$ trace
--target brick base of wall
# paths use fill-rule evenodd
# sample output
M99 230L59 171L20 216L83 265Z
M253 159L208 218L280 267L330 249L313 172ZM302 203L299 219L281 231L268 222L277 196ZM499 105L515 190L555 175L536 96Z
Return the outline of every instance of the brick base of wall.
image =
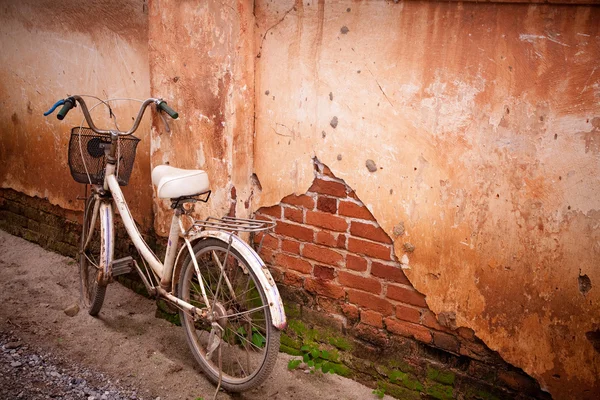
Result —
M500 399L550 398L530 376L503 361L497 353L491 350L468 328L455 328L453 315L435 315L427 306L424 296L412 287L394 254L392 241L377 223L373 215L344 181L335 177L327 167L315 161L315 181L305 194L287 196L277 205L257 210L256 217L278 222L273 233L255 236L254 241L277 282L285 302L290 322L282 339L282 350L304 357L307 350L316 348L335 355L335 360L329 360L328 367L401 399L434 398L440 399L461 398Z

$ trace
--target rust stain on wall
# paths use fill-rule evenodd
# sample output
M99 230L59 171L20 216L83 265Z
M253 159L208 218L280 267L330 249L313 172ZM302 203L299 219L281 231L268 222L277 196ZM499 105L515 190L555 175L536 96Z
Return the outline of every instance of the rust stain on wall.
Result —
M145 98L149 96L149 80L147 42L148 33L147 16L138 1L89 1L84 8L79 2L65 1L59 4L48 1L25 1L4 1L0 7L0 90L2 110L0 114L0 185L4 188L11 188L32 196L38 196L69 210L81 210L84 206L75 197L82 195L82 186L71 179L67 161L67 153L70 128L80 124L82 116L78 109L73 110L64 121L57 121L55 116L47 118L42 115L57 100L72 94L89 94L104 98L111 97ZM136 134L143 140L138 147L135 167L129 186L124 190L136 219L146 230L152 225L149 159L149 125L146 120ZM137 111L137 103L118 103L114 109L122 125L131 124L131 118ZM98 107L93 114L98 125L113 127L105 110ZM95 100L89 99L89 106L96 104Z
M535 377L556 398L591 398L599 392L600 356L590 338L600 325L600 293L593 288L599 276L600 251L598 233L600 203L597 147L600 89L600 12L596 7L532 5L353 2L326 3L291 1L274 3L257 1L255 11L257 20L256 45L256 122L255 171L264 189L255 207L275 204L288 193L304 193L311 183L311 158L317 156L354 189L394 241L397 257L406 257L411 269L406 273L436 314L456 313L456 325L469 327L504 359ZM586 274L592 288L582 293L579 281ZM402 234L393 235L400 222L404 226Z
M173 166L183 168L201 168L208 172L211 182L212 196L208 205L197 205L195 212L201 217L212 215L222 216L229 212L232 200L236 203L238 212L242 215L250 213L243 205L243 199L250 197L250 180L252 160L246 155L251 154L253 142L253 88L252 37L246 37L252 18L252 10L245 1L238 1L226 6L220 1L198 2L194 1L160 2L151 0L150 5L150 57L151 85L153 92L162 94L179 111L180 119L171 124L172 131L168 133L158 131L161 121L155 121L152 137L152 164L156 165L168 163ZM164 236L168 231L170 221L167 216L168 202L159 200L154 208L157 214L155 230ZM232 188L236 189L236 199L232 199Z

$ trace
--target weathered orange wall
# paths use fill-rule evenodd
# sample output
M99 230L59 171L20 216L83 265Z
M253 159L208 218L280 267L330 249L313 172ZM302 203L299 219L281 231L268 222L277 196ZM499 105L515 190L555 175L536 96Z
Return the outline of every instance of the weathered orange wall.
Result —
M93 0L83 3L79 1L19 1L3 1L0 8L0 187L14 189L32 196L47 198L52 203L71 210L82 210L84 205L75 199L82 194L82 186L71 179L67 163L67 153L70 128L81 123L82 115L77 108L71 111L64 121L57 121L55 114L47 118L42 115L55 101L71 94L88 94L103 98L128 97L145 99L149 96L148 37L147 11L142 2L132 0L126 1ZM137 221L147 228L152 227L152 190L150 185L149 140L150 119L147 117L136 134L142 141L138 148L134 172L125 193ZM121 128L130 125L140 103L117 103L115 110ZM106 108L98 107L93 114L99 126L109 127ZM93 106L97 101L89 98L88 105Z
M315 156L356 191L388 234L395 239L396 255L407 264L406 272L414 286L426 295L429 308L456 320L456 326L468 326L507 361L531 374L556 398L583 398L600 394L600 354L591 343L600 328L600 203L600 11L599 7L461 3L356 1L261 1L256 1L256 134L253 167L264 189L253 207L273 205L291 193L305 193L313 179L312 160ZM372 173L365 164L371 159L377 168Z
M152 130L152 165L167 164L182 168L199 168L208 171L212 194L209 204L196 204L195 217L222 216L231 213L241 217L249 214L253 189L251 184L254 104L253 25L252 3L242 0L225 3L221 1L164 1L152 0L150 4L150 62L152 91L174 99L173 106L179 111L180 119L172 123L170 133ZM170 221L167 213L169 202L157 200L156 205L156 231L163 235L167 235Z

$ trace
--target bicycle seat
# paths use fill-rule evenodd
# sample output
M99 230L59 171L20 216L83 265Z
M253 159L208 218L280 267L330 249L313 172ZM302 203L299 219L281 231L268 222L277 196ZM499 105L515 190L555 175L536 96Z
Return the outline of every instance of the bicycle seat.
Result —
M160 198L178 198L184 196L190 196L204 193L209 190L209 181L207 173L202 170L195 170L181 169L165 165L159 165L154 168L152 172L152 182L157 188L157 196Z

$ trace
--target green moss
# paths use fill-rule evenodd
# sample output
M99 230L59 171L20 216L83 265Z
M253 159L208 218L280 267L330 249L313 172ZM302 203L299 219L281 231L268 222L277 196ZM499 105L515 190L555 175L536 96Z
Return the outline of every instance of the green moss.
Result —
M449 385L453 385L455 380L455 374L449 371L438 370L429 366L427 370L427 378L443 384Z
M300 350L281 344L280 347L280 351L290 355L297 356L302 356L302 352Z
M329 345L330 344L339 349L343 351L350 351L353 347L350 341L343 337L336 336L332 336L328 338Z
M181 326L181 322L180 320L179 313L175 313L172 311L164 300L157 301L156 317L164 319L176 325Z
M281 345L285 345L285 346L299 350L302 345L301 341L293 339L285 333L281 333L280 339Z
M443 400L450 400L454 398L453 393L453 387L444 385L438 383L434 383L427 387L426 393L436 399Z
M423 385L415 378L410 374L397 370L393 370L388 373L389 380L393 383L401 385L411 390L419 391L419 392L423 391Z
M391 369L395 369L408 373L414 373L414 369L411 365L404 361L400 360L389 360L388 365Z
M349 369L349 368L342 364L330 362L329 364L330 368L330 370L337 374L341 376L348 377L352 376L352 370Z
M286 315L288 319L293 319L300 318L301 315L300 306L296 304L284 304L284 308Z
M407 400L420 400L421 396L420 392L411 390L406 388L395 385L388 382L383 381L378 383L378 388L386 394L398 399Z
M305 324L301 321L294 319L290 319L288 322L288 329L289 329L293 332L302 337L306 336L306 331L307 333L308 329Z

